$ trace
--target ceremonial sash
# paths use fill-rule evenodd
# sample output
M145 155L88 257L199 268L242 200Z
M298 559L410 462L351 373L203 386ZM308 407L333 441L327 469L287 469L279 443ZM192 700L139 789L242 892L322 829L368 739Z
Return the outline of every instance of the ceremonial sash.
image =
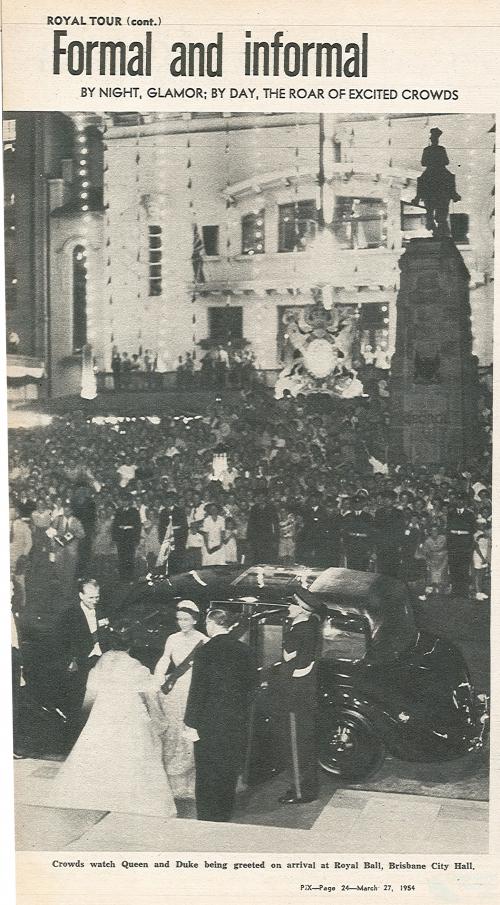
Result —
M166 695L171 692L178 679L188 671L192 667L194 659L194 655L196 651L204 642L200 640L195 646L188 656L170 673L166 675L164 684L161 687L161 691Z

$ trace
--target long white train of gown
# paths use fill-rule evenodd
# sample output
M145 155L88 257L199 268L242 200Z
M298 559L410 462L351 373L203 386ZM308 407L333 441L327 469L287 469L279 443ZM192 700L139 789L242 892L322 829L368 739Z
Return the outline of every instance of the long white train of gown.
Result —
M123 651L110 651L103 654L89 675L87 686L86 701L95 696L88 720L81 734L55 780L50 803L53 807L99 810L153 816L167 817L177 815L174 799L162 762L161 744L140 693L147 692L152 678L149 671Z

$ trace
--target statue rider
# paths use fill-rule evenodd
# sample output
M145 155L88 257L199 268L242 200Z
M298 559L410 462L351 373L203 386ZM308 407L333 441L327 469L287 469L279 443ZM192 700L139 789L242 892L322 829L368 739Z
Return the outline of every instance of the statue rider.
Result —
M436 127L430 130L430 144L423 151L421 163L425 170L417 181L417 195L412 201L412 205L419 205L422 200L426 210L426 228L432 231L435 236L444 236L451 235L448 220L449 201L461 201L461 196L456 192L455 176L447 168L449 161L445 147L439 145L439 138L442 134L441 130Z

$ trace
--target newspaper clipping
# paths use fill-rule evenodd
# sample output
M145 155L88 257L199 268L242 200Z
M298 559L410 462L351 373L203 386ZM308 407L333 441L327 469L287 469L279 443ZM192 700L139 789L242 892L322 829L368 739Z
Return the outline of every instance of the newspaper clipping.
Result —
M2 28L6 408L3 485L5 508L4 587L10 574L10 606L5 608L4 783L7 801L3 861L19 905L105 902L114 905L167 902L208 903L220 898L267 902L493 903L498 894L498 773L490 701L498 681L489 642L495 635L495 485L493 480L495 135L500 84L500 13L497 4L443 3L269 3L261 12L238 3L90 2L4 2Z

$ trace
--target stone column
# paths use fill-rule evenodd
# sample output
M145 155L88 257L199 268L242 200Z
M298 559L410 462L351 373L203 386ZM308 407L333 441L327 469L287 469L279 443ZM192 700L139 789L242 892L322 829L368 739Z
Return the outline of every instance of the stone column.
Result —
M391 366L391 421L390 462L457 467L468 463L478 455L477 406L477 364L472 355L469 294L469 274L462 258L451 237L417 238L410 241L400 260L401 280L397 303L396 347Z

